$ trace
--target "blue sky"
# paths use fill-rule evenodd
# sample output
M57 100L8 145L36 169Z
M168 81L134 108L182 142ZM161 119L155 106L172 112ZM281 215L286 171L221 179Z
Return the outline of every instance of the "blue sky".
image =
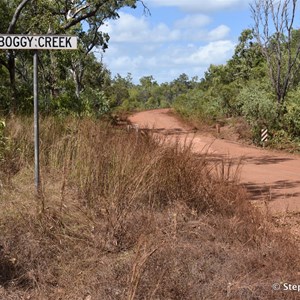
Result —
M143 9L141 5L135 10L129 9L122 9L119 20L111 20L101 29L110 35L109 47L103 55L103 61L114 76L118 73L125 77L130 71L136 84L142 76L152 75L159 83L172 81L183 73L201 78L210 64L221 64L226 62L232 55L239 36L242 30L250 27L252 23L248 0L144 0L152 15L148 16L143 14Z

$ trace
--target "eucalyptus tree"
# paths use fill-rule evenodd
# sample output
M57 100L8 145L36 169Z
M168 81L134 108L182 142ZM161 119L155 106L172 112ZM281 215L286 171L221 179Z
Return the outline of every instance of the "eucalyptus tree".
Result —
M300 40L297 36L297 32L294 27L295 23L296 13L298 9L298 5L297 0L284 0L280 1L274 0L257 0L251 5L252 17L254 21L253 33L260 47L262 54L266 60L269 71L269 77L277 97L278 106L280 111L285 101L286 96L299 70Z

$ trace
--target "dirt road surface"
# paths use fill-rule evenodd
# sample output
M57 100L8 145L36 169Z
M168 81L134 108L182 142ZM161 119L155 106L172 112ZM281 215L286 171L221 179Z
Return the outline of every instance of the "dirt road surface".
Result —
M155 110L136 113L128 119L134 124L138 124L139 128L143 128L154 129L159 132L171 135L172 139L177 138L180 142L189 141L193 142L193 152L207 152L218 158L229 158L235 161L242 159L241 177L241 184L247 189L250 194L250 199L257 202L264 200L268 201L268 207L272 213L291 212L300 212L300 156L267 150L250 146L246 146L238 143L216 138L207 134L199 132L193 133L193 128L182 122L168 109Z

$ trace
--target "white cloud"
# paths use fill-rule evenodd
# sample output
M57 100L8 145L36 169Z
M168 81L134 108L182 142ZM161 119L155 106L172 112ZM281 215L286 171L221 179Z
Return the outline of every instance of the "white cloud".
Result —
M164 6L168 7L172 6L177 7L184 11L197 13L195 12L204 12L221 11L225 9L231 9L243 7L249 4L249 0L186 0L188 1L180 0L148 0L149 3L155 6Z
M231 29L228 26L220 24L215 25L211 18L202 14L196 14L188 15L170 25L163 22L152 25L150 18L142 17L139 18L121 11L120 19L108 21L106 28L111 37L108 50L103 54L103 60L114 75L118 73L125 77L129 71L133 76L136 83L141 76L152 75L159 82L171 81L184 72L190 76L197 76L201 77L210 64L219 64L224 63L232 56L235 44L228 37Z
M189 56L190 57L185 58L186 62L190 63L191 64L197 64L202 66L206 66L208 63L219 64L224 62L232 55L235 44L232 42L228 40L223 40L225 41L220 41L212 42L200 48Z
M215 40L215 41L223 39L228 36L229 32L230 32L230 28L229 27L224 25L221 25L212 30L208 33L208 39L211 40Z
M226 38L230 31L230 28L224 25L219 26L210 30L204 27L212 22L208 16L202 15L189 15L175 22L173 29L163 23L160 23L152 27L148 19L144 17L138 18L123 12L120 15L120 19L108 22L106 25L105 31L110 34L112 43L149 43L153 44L180 41L214 41Z
M120 14L120 19L114 21L110 21L106 24L105 31L109 34L114 42L120 42L143 43L151 41L151 42L155 43L172 41L180 39L180 31L176 29L170 29L166 24L162 23L158 24L151 29L148 19L145 17L138 18L126 13L122 12Z
M206 45L198 47L194 45L189 47L184 45L179 47L171 48L171 47L166 51L164 60L167 64L172 65L191 67L203 67L208 66L211 64L217 64L224 63L232 55L235 44L227 39L222 41L211 42Z
M230 28L229 27L224 25L221 25L211 30L205 29L195 29L197 28L187 29L183 31L182 32L182 40L185 40L195 42L209 42L214 41L223 40L227 38L230 32Z
M202 76L204 72L210 64L220 64L225 62L232 56L235 44L227 39L222 41L211 42L206 45L200 47L193 44L176 45L172 44L165 48L161 47L150 53L143 53L139 48L135 50L141 55L132 55L124 46L120 47L118 55L110 55L109 51L104 57L104 62L106 62L114 74L119 73L124 76L130 71L136 79L146 75L153 75L157 81L162 82L169 81L183 73L185 73L191 76Z
M176 22L175 23L175 27L178 28L197 28L202 27L211 23L212 21L210 17L206 15L200 14L196 14L194 15L188 15L182 19L181 19Z

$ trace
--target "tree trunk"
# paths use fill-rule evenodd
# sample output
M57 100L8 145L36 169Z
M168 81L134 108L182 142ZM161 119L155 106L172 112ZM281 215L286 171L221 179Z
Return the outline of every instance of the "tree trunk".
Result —
M80 97L80 94L82 90L82 87L79 74L75 71L74 70L73 76L75 84L76 89L75 93L76 91L76 96L79 100Z
M15 60L15 56L13 52L14 51L9 51L8 60L8 67L10 80L11 96L11 102L10 113L14 114L17 113L18 109L19 109L18 105L18 101L16 83L16 79Z
M82 93L83 88L82 79L84 74L84 70L83 66L79 65L81 64L80 63L72 65L72 67L71 71L72 75L75 85L75 90L76 96L79 100L80 96L81 91Z

